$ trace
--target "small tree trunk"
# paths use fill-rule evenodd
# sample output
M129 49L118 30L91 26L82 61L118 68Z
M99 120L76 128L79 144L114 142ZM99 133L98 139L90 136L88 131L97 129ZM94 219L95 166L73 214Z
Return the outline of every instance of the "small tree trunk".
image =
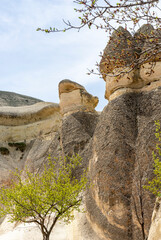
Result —
M43 234L43 240L49 240L49 234Z
M50 233L51 232L47 231L47 229L45 230L44 224L41 224L41 232L43 236L43 240L49 240Z

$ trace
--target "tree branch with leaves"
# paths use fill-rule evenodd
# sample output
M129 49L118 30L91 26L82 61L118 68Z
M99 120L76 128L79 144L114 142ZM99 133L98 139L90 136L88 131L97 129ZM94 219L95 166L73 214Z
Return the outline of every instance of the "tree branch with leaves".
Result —
M76 156L61 158L53 160L49 157L48 163L44 165L44 169L41 174L39 173L32 173L25 169L25 175L26 176L22 177L22 172L18 172L14 173L15 179L9 187L5 187L1 188L0 193L0 205L1 203L0 212L1 216L10 215L10 221L15 222L34 223L39 226L40 229L43 236L43 240L49 240L50 235L57 221L62 219L66 222L70 222L73 218L73 210L80 211L80 208L84 191L86 190L87 184L87 171L84 171L80 177L80 179L76 179L73 175L73 173L77 167L81 165L81 157L77 155Z

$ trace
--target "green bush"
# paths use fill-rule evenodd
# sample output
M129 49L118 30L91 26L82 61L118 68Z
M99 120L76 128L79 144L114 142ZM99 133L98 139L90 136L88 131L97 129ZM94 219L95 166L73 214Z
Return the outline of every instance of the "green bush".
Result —
M155 135L159 142L159 143L156 144L156 151L153 151L152 153L154 162L153 167L154 165L154 169L153 171L155 176L154 177L151 181L148 181L148 184L144 186L145 187L143 188L148 190L158 197L160 197L161 195L161 128L160 123L159 121L155 121L156 131Z

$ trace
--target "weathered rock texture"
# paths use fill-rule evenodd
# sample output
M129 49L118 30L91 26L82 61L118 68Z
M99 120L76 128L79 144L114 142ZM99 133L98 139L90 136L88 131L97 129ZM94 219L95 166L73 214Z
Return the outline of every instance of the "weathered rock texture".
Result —
M7 107L9 106L4 107L0 107L0 141L8 141L12 142L28 140L34 139L40 135L45 135L45 134L57 131L60 125L60 109L58 104L40 102L29 106L15 107Z
M69 80L64 80L59 83L59 89L60 105L61 113L64 114L68 114L79 111L92 112L96 111L94 110L98 103L98 98L96 97L94 97L86 91L84 87L82 86L81 85Z
M69 109L69 113L72 109L72 114L67 113L63 118L60 113L60 108L58 104L41 102L29 104L29 106L24 106L24 104L13 107L14 103L10 107L10 104L6 103L7 106L2 106L0 109L0 127L1 131L0 142L0 186L10 183L12 176L10 170L13 171L18 168L23 170L26 165L31 171L33 171L40 167L46 161L49 154L53 157L57 157L63 154L72 154L75 152L86 155L87 147L93 135L98 119L98 115L94 108L98 101L97 97L92 97L82 86L82 94L78 96L81 98L80 105L75 104L73 112L73 106ZM70 81L63 81L63 83L68 83L69 98L70 98L70 94L73 90L73 86L80 85ZM82 169L88 167L88 160L84 157L82 168L77 170L76 175L78 177ZM62 239L70 239L71 233L67 234L66 227L63 227L64 234L62 235ZM28 238L31 234L37 236L37 232L30 226L26 232L28 232ZM0 228L0 234L6 234L1 236L7 237L6 228L3 223ZM17 236L20 240L20 235L17 235L17 229L13 224L8 231L15 229L15 236L13 233L13 240ZM61 234L60 225L56 229L57 234ZM11 94L10 98L10 102L14 101L16 94L14 94L13 100ZM21 240L26 239L26 235L21 234ZM61 110L63 109L61 104Z
M134 50L136 53L137 54L136 57L140 57L140 54L143 48L144 47L147 40L147 36L152 35L153 31L154 31L154 27L150 24L145 24L143 25L138 29L134 35Z
M12 107L25 106L30 105L40 102L44 102L41 100L37 99L27 96L11 92L1 91L0 92L0 106L14 106Z
M122 27L120 27L115 31L113 32L107 45L105 49L104 48L104 53L100 63L100 70L102 74L105 81L106 81L106 74L110 73L116 68L123 67L126 65L131 63L134 59L133 43L133 39L130 33Z
M53 157L78 153L83 159L82 166L75 171L74 175L78 178L84 168L89 168L89 176L92 186L87 192L83 201L83 206L87 211L84 213L75 213L75 220L67 229L63 226L61 231L65 233L62 240L143 240L147 239L151 222L151 218L155 199L151 194L142 188L145 183L147 178L151 179L153 176L153 165L152 152L155 148L156 140L154 135L155 131L154 120L161 120L161 106L160 101L161 97L160 62L156 61L154 74L148 75L145 71L150 71L148 63L128 77L124 76L119 79L105 77L106 83L106 93L111 101L99 115L94 109L97 104L98 99L87 92L83 86L69 80L64 80L60 82L59 87L60 105L56 105L51 103L30 102L29 106L13 105L5 103L0 109L0 127L1 131L0 140L0 185L9 183L12 177L9 170L13 170L17 167L23 170L26 165L32 171L40 167L46 160L49 154ZM137 38L142 31L152 31L149 25L144 27L136 34ZM153 214L153 224L158 228L157 218ZM135 46L136 43L129 33L125 31ZM122 58L124 63L130 61L130 57L127 59ZM106 53L110 50L111 42L104 53ZM136 54L127 48L128 54ZM109 64L107 67L107 72L113 66ZM4 232L2 223L0 233ZM123 45L129 46L126 41ZM118 49L118 53L124 49ZM150 236L148 240L154 240ZM151 234L156 231L151 230ZM159 216L159 212L155 214Z
M75 172L75 176L79 176L83 169L89 167L89 176L93 185L88 192L84 201L84 206L86 210L85 214L76 213L74 222L65 231L64 240L143 240L143 235L148 236L154 202L155 198L141 188L147 177L151 177L152 171L152 161L151 152L155 147L154 124L154 120L161 119L160 102L157 100L161 98L161 87L154 90L141 93L130 93L124 94L114 99L104 108L103 112L99 115L96 111L76 108L72 112L70 107L66 109L64 116L60 118L59 111L59 106L49 103L37 103L30 106L13 108L9 107L3 108L2 117L1 125L7 133L9 127L23 127L45 121L43 132L23 139L18 130L16 135L21 137L11 141L2 139L0 142L0 184L8 184L11 179L10 169L13 170L17 167L22 169L26 166L33 171L41 166L42 163L47 160L48 155L55 156L77 153L81 155L83 159L83 165ZM80 88L76 83L70 82L70 87L66 90L70 97L70 93L74 91L72 86ZM47 124L49 119L54 123L49 129ZM20 126L10 126L12 122L13 117L13 125L16 125L15 117ZM56 114L58 122L55 121L54 114ZM4 228L1 228L1 234Z
M150 91L158 86L161 86L160 75L161 77L161 56L153 47L160 43L160 37L161 33L160 29L153 30L155 29L149 24L145 24L137 31L133 37L131 35L128 31L121 27L114 31L104 51L100 65L100 71L106 83L105 99L111 100L123 94L133 92L137 92ZM134 61L139 59L141 65L139 65L140 67L132 70ZM147 55L146 49L151 49Z
M85 215L81 215L76 218L77 224L73 223L73 228L81 240L100 240L104 239L111 240L141 240L148 236L152 212L155 199L148 192L144 191L142 187L145 183L147 177L150 178L152 173L152 166L153 162L151 152L155 148L154 121L160 118L160 104L158 100L161 96L161 88L145 93L131 93L122 95L109 103L105 108L99 117L91 118L91 114L87 117L91 120L82 126L83 118L88 115L85 113L80 113L72 114L64 118L62 124L62 134L63 146L65 154L70 154L77 152L84 157L84 166L89 165L90 178L94 185L86 197L85 204L87 211ZM94 133L90 133L91 139L89 135L89 130L84 127L93 125ZM92 124L95 118L96 124Z
M11 174L10 170L14 171L13 170L17 168L22 169L26 164L30 163L30 167L37 167L43 161L42 156L48 149L51 143L51 139L58 134L60 126L60 122L61 118L59 105L52 103L46 103L36 99L28 97L13 93L4 92L0 92L0 104L4 103L4 105L0 107L0 185L9 182L11 178Z

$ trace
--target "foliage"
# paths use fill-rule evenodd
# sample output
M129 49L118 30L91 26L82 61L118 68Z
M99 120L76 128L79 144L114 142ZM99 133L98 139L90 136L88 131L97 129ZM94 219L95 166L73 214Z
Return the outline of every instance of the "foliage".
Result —
M59 29L55 26L47 29L38 28L37 31L43 31L47 33L56 32L65 32L72 29L75 29L79 31L83 28L87 27L89 29L94 28L103 30L111 36L111 34L115 29L117 33L117 29L118 25L122 25L125 29L129 28L130 32L134 35L137 29L143 24L151 24L160 31L161 27L161 10L159 6L159 0L139 0L135 1L131 0L119 0L115 1L111 0L75 0L74 3L78 6L74 9L78 14L79 25L74 24L68 20L67 21L63 20L64 22L64 29ZM115 76L128 73L134 69L140 67L144 63L151 59L155 59L154 57L160 52L161 38L161 33L159 32L152 31L151 34L147 33L143 33L139 35L134 36L134 42L131 42L131 39L125 34L121 42L129 42L131 46L130 47L134 48L135 57L130 64L125 64L125 68L124 71L121 71L116 74L112 72ZM96 63L98 74L93 69L89 70L89 74L93 73L98 75L103 74L107 75L106 71L105 73L100 72L98 63ZM148 40L149 45L146 50L144 49L140 49L140 46L145 44L143 43ZM123 52L116 60L122 62L122 56L120 56L125 54ZM121 44L119 39L116 45L116 50L120 43ZM138 53L142 58L138 57ZM151 68L153 72L153 65ZM118 31L118 37L120 34ZM102 53L100 55L102 58Z
M152 156L153 154L154 164L154 169L153 171L155 176L154 177L151 181L148 181L148 185L144 186L144 188L148 190L158 197L160 197L161 195L161 159L160 161L161 153L161 129L160 123L159 121L155 121L156 129L155 137L159 140L159 144L156 144L156 152L153 151Z
M142 21L150 23L156 23L157 26L160 25L160 19L154 11L154 7L160 10L158 4L159 0L139 0L135 1L131 0L120 0L116 1L104 0L77 0L73 1L77 6L74 10L81 15L77 17L80 19L80 25L78 26L73 25L70 21L63 21L67 26L63 29L59 29L50 27L49 29L44 29L38 28L37 31L41 30L47 32L47 33L54 32L66 31L71 29L75 29L79 30L86 26L90 29L93 25L97 29L102 29L106 31L111 30L113 31L115 27L113 26L120 24L132 22L134 26L138 25Z
M49 239L50 234L57 221L58 220L62 219L67 222L73 219L72 211L77 210L79 211L82 199L82 193L86 188L87 182L86 171L84 171L79 180L74 177L73 173L77 167L81 166L81 157L77 155L75 156L56 159L53 161L49 157L48 162L44 167L44 170L40 173L32 173L25 169L25 177L22 178L22 172L18 172L14 173L16 180L13 180L11 186L7 187L4 186L0 191L0 198L1 206L0 210L2 216L8 214L11 216L10 221L13 222L15 221L29 223L33 222L37 224L41 230L43 237L45 240Z

